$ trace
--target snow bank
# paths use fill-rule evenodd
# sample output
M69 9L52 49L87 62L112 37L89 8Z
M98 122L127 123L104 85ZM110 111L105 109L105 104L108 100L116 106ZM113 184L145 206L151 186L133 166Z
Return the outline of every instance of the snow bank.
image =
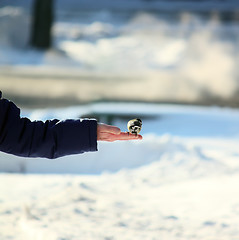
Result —
M51 240L100 239L128 239L162 239L170 240L175 238L182 239L218 239L237 239L239 235L238 226L238 210L239 192L237 187L239 166L238 157L238 140L192 139L182 139L165 136L161 138L155 137L152 143L146 137L146 143L139 148L134 144L129 144L128 148L121 149L122 143L117 146L123 153L120 160L122 164L129 167L133 165L133 169L122 169L116 173L103 173L99 175L28 175L0 174L0 202L1 200L0 235L2 239L12 238L18 240L34 239L39 240L47 239ZM102 155L98 155L98 161L109 166L109 161L103 162ZM115 148L108 148L109 154ZM112 166L116 163L112 157ZM145 162L140 161L144 156ZM135 156L131 155L135 149Z

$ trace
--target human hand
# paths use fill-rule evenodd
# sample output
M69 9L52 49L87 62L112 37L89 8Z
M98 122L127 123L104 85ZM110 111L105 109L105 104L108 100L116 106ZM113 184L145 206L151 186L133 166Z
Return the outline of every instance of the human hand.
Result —
M120 128L113 126L101 123L98 123L97 130L97 140L100 141L105 141L112 142L118 140L141 140L142 138L142 136L141 135L137 135L125 132L121 132Z

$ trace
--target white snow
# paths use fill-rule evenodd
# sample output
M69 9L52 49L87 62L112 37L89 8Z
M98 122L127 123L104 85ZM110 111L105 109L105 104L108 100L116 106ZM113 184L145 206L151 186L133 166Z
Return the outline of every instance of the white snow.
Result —
M31 159L19 158L0 153L0 167L5 173L0 174L0 239L39 240L45 239L49 240L110 239L141 240L176 239L216 239L239 239L238 223L239 219L239 190L238 186L239 178L239 128L238 124L239 116L239 111L227 108L137 104L121 104L99 104L61 109L38 110L34 111L24 110L22 115L35 119L46 119L52 117L62 118L69 117L74 118L87 112L110 113L119 116L126 109L137 116L143 116L143 141L129 142L99 143L99 151L95 153L88 153L61 158L57 160ZM113 123L125 131L126 121L116 117ZM25 174L19 173L24 170Z

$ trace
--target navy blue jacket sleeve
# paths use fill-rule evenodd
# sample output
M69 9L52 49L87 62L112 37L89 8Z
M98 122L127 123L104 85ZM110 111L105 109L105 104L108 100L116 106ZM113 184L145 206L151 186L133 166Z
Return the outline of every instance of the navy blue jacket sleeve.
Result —
M97 151L97 121L92 119L76 120L71 119L63 121L56 120L49 120L45 122L39 121L30 121L29 119L20 117L20 109L12 102L1 98L1 91L0 94L0 151L20 156L29 157L43 157L52 159L67 155L93 151Z

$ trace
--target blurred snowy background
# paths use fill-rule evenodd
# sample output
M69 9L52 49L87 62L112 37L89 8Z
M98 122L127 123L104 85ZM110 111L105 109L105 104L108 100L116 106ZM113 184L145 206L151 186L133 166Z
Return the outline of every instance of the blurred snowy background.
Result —
M239 70L239 1L208 0L201 1L183 0L138 0L96 1L56 0L54 7L54 20L52 28L52 47L47 50L38 50L29 45L32 26L33 0L0 0L0 88L5 96L23 108L21 114L33 120L60 119L86 117L96 117L101 121L119 126L125 132L128 119L139 116L143 120L142 141L128 142L98 143L99 152L64 157L53 161L42 159L24 159L0 153L0 240L34 240L94 240L170 240L174 239L211 240L239 239L239 189L239 112L238 108Z
M40 106L68 105L91 101L113 100L117 101L126 100L136 101L211 104L238 106L239 102L238 94L239 86L238 80L239 74L238 66L239 62L239 5L237 0L223 1L216 0L200 1L181 1L177 0L167 1L158 0L104 1L67 1L59 0L54 1L54 19L52 27L52 47L47 51L38 51L29 46L31 36L33 8L33 0L22 1L2 0L0 4L0 80L1 88L5 94L23 105Z

